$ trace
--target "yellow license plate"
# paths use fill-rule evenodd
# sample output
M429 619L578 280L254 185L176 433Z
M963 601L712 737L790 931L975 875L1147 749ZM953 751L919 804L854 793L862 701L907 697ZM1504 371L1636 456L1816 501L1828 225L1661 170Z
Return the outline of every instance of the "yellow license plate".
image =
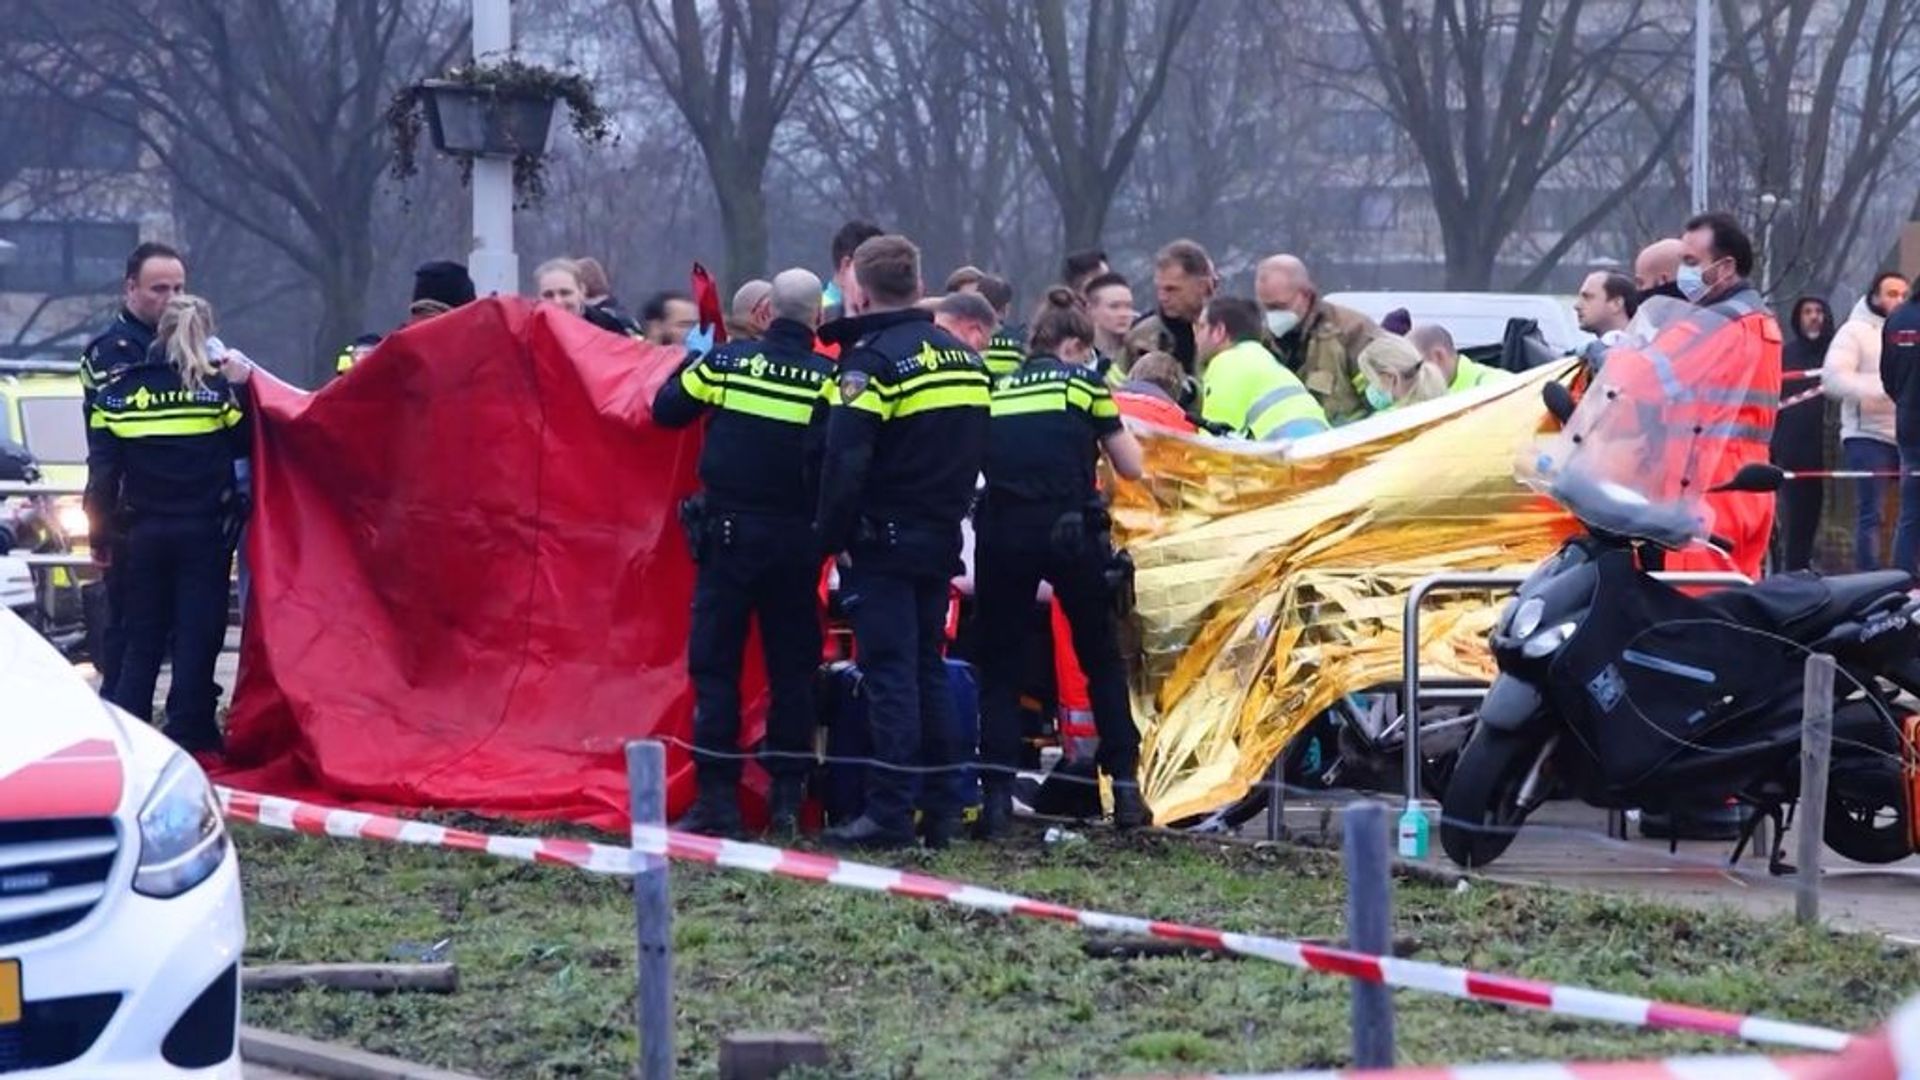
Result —
M21 1021L23 1013L23 1001L21 963L17 960L0 960L0 1026L16 1024Z

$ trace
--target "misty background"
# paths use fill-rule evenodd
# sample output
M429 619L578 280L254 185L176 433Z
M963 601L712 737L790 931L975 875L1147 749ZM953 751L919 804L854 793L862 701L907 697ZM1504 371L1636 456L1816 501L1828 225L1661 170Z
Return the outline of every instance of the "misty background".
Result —
M1446 289L1571 293L1591 268L1627 264L1645 241L1676 232L1688 209L1693 2L1666 0L524 0L513 5L518 56L588 77L617 121L617 145L583 146L556 117L543 198L515 215L522 273L554 255L598 257L629 309L657 288L684 287L695 259L731 285L794 264L829 273L828 239L843 220L865 217L920 242L931 287L964 262L1007 274L1025 300L1052 280L1066 250L1101 245L1148 305L1151 251L1183 235L1209 247L1231 291L1250 293L1252 264L1278 250L1307 258L1323 289ZM467 0L0 0L0 236L18 249L0 275L0 355L71 358L116 304L121 260L138 239L170 240L187 251L190 287L215 301L225 338L291 381L317 386L346 341L402 322L416 263L467 256L471 214L459 164L423 151L417 176L394 179L385 110L395 92L467 60ZM1711 203L1740 215L1765 251L1757 279L1782 306L1804 291L1826 295L1844 312L1875 268L1896 265L1900 225L1920 215L1920 4L1895 0L1713 0Z

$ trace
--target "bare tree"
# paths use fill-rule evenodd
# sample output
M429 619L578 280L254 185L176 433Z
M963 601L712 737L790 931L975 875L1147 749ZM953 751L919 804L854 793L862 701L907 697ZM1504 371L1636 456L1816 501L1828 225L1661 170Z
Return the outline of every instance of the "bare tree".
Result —
M90 109L106 95L131 100L138 110L132 126L166 171L176 191L288 259L320 297L317 333L297 358L277 356L288 375L318 382L338 346L363 330L368 278L375 262L374 198L385 159L384 110L393 90L445 65L463 44L465 27L453 4L382 0L254 0L239 5L213 0L96 0L82 8L46 0L27 0L34 35L49 51L30 71L44 89Z
M826 50L859 9L861 0L804 0L798 3L764 0L627 0L637 38L647 59L702 150L718 203L727 247L726 276L732 285L765 273L769 246L765 176L779 126L821 67Z
M1773 249L1765 253L1773 285L1786 295L1808 286L1829 287L1848 272L1866 226L1912 204L1920 183L1889 168L1920 117L1920 5L1900 0L1719 0L1718 11L1728 44L1719 79L1737 92L1738 111L1725 127L1742 168L1731 179L1735 199L1756 207L1761 195L1773 195L1784 209L1769 226ZM1880 237L1869 238L1869 253L1876 258L1882 250Z
M845 48L863 60L837 68L800 110L799 141L785 153L786 162L820 201L872 216L917 239L930 272L971 262L1006 271L1002 241L1007 221L1006 207L1016 185L1028 178L1019 127L989 86L985 67L951 28L895 3L871 6L843 32Z
M974 0L962 34L1001 82L1041 176L1059 204L1066 249L1090 246L1099 241L1115 198L1127 176L1148 123L1164 96L1173 61L1198 9L1199 0L1088 0L1070 13L1064 0ZM939 9L929 8L929 17L944 18Z
M1541 184L1597 132L1638 106L1626 86L1657 67L1677 46L1646 14L1643 0L1594 5L1580 0L1436 0L1430 5L1397 0L1343 0L1365 47L1364 70L1350 70L1357 94L1384 107L1405 132L1426 175L1444 246L1449 287L1482 290L1493 286L1497 262ZM1577 219L1558 229L1559 237L1521 276L1519 288L1534 288L1568 250L1609 217L1668 156L1687 112L1667 105L1666 121L1626 175Z

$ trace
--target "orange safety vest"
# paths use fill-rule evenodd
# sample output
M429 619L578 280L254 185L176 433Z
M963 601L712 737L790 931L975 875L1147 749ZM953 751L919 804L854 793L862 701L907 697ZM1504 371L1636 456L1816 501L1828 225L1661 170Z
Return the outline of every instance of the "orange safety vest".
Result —
M1112 396L1122 415L1169 430L1185 433L1194 433L1198 429L1177 403L1151 394L1125 390L1114 390Z
M1778 324L1751 288L1743 288L1727 299L1703 309L1725 321L1710 329L1691 319L1682 319L1662 330L1649 345L1608 358L1605 374L1642 408L1658 407L1661 423L1668 431L1697 429L1695 438L1669 440L1663 467L1675 489L1665 494L1674 499L1730 481L1744 464L1767 461L1780 397L1782 337ZM1703 498L1713 517L1711 533L1732 543L1732 569L1758 579L1772 532L1775 500L1766 493L1708 493ZM1728 560L1710 548L1697 545L1668 556L1667 570L1726 571ZM1707 474L1696 476L1692 461L1705 445L1719 447L1718 460Z

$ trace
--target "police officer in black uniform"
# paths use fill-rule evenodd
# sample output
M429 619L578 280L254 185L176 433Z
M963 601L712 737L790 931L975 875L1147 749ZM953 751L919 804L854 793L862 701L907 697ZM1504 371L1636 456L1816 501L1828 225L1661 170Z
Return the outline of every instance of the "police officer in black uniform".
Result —
M145 362L154 339L155 328L170 299L185 290L185 267L179 252L166 244L151 242L139 244L126 259L122 307L108 327L87 343L81 355L80 372L83 394L83 422L90 421L98 390L128 369ZM88 613L89 622L98 621L99 631L92 641L93 660L102 678L101 695L109 698L123 658L126 640L122 617L125 601L121 587L123 580L106 561L99 560L104 604ZM116 523L93 518L91 528L111 545L122 534Z
M243 382L245 363L221 364L211 343L212 311L202 298L179 293L167 302L146 361L126 369L99 389L90 411L87 507L95 526L94 549L112 562L124 601L125 656L108 698L138 718L149 719L162 655L171 639L172 688L168 696L165 733L188 751L217 750L222 742L215 718L214 667L225 633L232 540L243 499L235 486L234 462L249 452L247 412L224 372ZM124 538L102 531L106 522L124 522Z
M825 552L847 554L842 577L843 605L851 617L866 691L876 767L869 771L864 816L827 832L826 841L840 846L899 847L913 844L914 768L952 768L961 765L969 750L957 744L942 650L951 579L960 568L961 524L969 510L986 447L991 384L980 358L915 305L922 292L919 250L903 236L881 235L861 243L852 260L864 313L824 326L822 337L842 347L840 373L826 393L826 437L816 529ZM957 832L961 807L948 805L950 786L927 783L922 805L928 846L943 847Z
M1067 287L1050 289L1033 323L1029 340L1030 358L995 385L984 503L976 520L975 577L982 691L983 839L1004 834L1011 820L1011 784L1019 763L1019 678L1024 667L1022 651L1040 580L1050 581L1071 627L1075 652L1086 675L1099 739L1097 762L1112 780L1115 824L1122 828L1146 824L1150 819L1136 783L1139 737L1131 715L1125 668L1115 632L1114 567L1107 514L1096 486L1096 462L1103 448L1118 475L1135 480L1141 475L1141 452L1095 368L1094 327L1082 301Z
M822 298L822 282L809 271L794 268L775 277L771 296L775 317L760 340L736 341L704 355L695 355L661 386L652 405L655 422L677 428L710 414L699 469L703 491L681 509L697 565L688 665L696 696L694 729L697 799L677 827L704 835L737 836L742 827L735 795L741 774L739 683L750 618L757 617L771 696L762 761L773 779L769 806L774 831L795 832L805 776L812 763L812 682L822 651L818 590L822 558L809 527L816 494L804 467L810 419L833 367L812 349Z

